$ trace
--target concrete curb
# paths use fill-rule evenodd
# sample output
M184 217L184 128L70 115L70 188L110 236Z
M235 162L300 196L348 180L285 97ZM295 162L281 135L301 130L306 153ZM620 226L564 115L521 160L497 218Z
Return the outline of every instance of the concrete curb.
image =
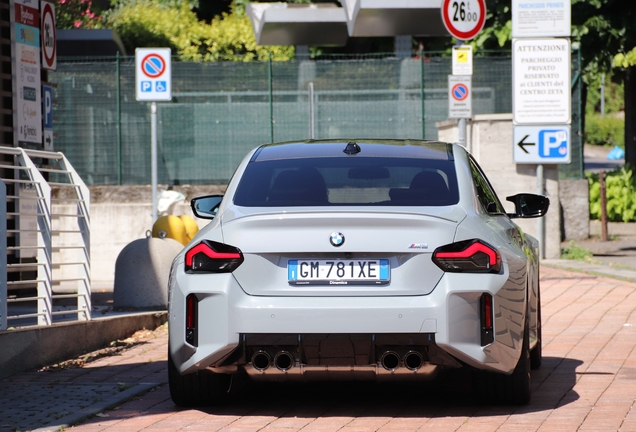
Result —
M608 277L628 281L636 282L636 270L612 267L606 265L589 263L583 261L556 259L551 259L547 260L542 260L540 264L552 267L567 270L581 272L598 276Z
M106 410L114 407L138 395L161 385L160 383L139 383L105 400L84 408L76 412L56 420L48 425L34 430L31 432L50 432L57 431L68 428L75 424L79 423L85 419Z
M100 318L89 321L62 323L44 327L36 327L12 330L0 332L0 379L28 370L41 367L75 357L80 354L102 348L112 341L126 338L138 330L143 329L153 330L167 321L167 311L159 311Z

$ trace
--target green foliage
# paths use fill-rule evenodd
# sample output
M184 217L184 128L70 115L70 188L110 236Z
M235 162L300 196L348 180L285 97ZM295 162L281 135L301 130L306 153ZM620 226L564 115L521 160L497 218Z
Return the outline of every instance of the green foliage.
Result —
M572 241L570 241L568 247L563 248L562 251L561 258L566 259L582 261L590 261L593 256L591 252L584 248L576 244Z
M620 79L619 74L607 74L605 80L605 114L614 113L624 110L624 83L620 83L614 82L614 79ZM600 89L602 82L602 74L594 73L596 74L589 73L584 76L587 86L586 114L600 113L601 107L601 96Z
M619 68L626 68L632 66L636 66L636 47L630 51L626 53L620 53L615 56L613 60L614 67Z
M56 9L56 28L61 29L90 28L101 28L102 24L102 18L98 9L94 9L91 0L57 0Z
M623 118L618 117L611 115L602 116L594 114L586 116L585 131L585 142L589 144L609 146L613 146L617 145L624 149L624 134L625 122Z
M609 221L622 222L636 222L636 179L633 175L633 171L624 167L611 172L606 175L607 216ZM592 219L601 219L600 188L599 175L596 173L586 173L590 187L590 215Z
M265 47L257 45L249 18L244 14L234 11L229 14L223 13L221 17L215 17L210 24L198 20L190 2L165 1L166 5L148 0L138 0L127 2L121 2L108 14L107 23L118 32L127 50L131 52L137 47L160 46L171 47L183 61L213 61L224 59L239 61L264 60L271 54L273 60L288 60L294 57L294 47L279 46ZM173 3L180 3L180 7L174 7Z

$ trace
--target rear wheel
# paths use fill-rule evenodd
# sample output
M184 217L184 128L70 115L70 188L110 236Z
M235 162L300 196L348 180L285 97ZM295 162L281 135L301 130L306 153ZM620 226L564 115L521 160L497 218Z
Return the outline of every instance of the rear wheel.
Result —
M225 401L229 395L231 380L231 376L224 374L216 374L206 371L201 371L186 375L180 375L169 353L168 361L169 388L171 397L174 403L179 406L188 407L219 404Z
M531 364L529 344L529 328L528 321L526 318L526 325L524 331L521 354L518 363L511 375L505 375L500 373L477 371L473 374L473 391L477 401L486 401L499 404L522 405L529 403L531 392Z

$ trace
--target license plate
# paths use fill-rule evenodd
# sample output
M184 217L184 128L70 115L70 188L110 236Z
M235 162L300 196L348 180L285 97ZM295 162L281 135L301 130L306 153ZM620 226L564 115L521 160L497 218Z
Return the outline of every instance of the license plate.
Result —
M375 260L288 260L288 280L290 284L301 285L379 285L388 284L390 280L390 268L388 259L379 259Z

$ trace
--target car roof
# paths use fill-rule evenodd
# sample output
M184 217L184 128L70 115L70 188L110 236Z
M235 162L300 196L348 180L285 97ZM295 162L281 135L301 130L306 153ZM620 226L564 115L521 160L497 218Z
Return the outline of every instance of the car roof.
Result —
M366 157L383 157L416 158L442 160L453 160L453 144L435 141L414 140L408 139L403 140L389 139L340 139L336 140L316 140L294 141L266 144L260 147L252 156L251 161L260 161L303 158L349 157L353 156ZM345 149L355 149L346 154Z

